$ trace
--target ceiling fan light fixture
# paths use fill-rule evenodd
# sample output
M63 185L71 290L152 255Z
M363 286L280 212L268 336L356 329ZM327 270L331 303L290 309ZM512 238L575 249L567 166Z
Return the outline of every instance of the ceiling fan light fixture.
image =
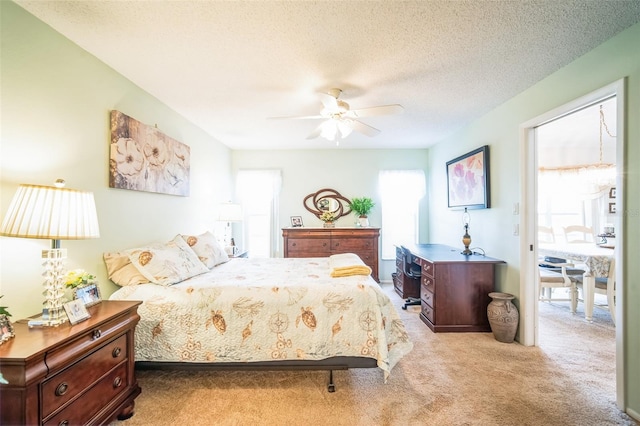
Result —
M342 138L345 138L350 135L353 130L349 125L341 121L336 121L336 126L339 131Z
M337 122L333 119L330 119L321 124L321 131L320 136L330 141L334 141L338 132Z

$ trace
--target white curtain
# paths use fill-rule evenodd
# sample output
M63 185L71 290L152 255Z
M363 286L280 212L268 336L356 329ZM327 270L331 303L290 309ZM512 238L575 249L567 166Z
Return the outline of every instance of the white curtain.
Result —
M426 195L426 186L424 170L381 170L379 174L379 185L381 198L382 226L381 233L382 259L395 259L395 245L418 243L419 227L419 201Z
M242 205L244 218L243 225L243 244L249 251L249 257L277 257L280 251L280 240L278 232L280 226L278 222L279 212L279 197L282 181L280 170L240 170L238 174L236 187L238 199Z
M616 165L610 166L597 166L551 170L540 170L538 175L539 225L552 226L556 232L564 226L579 224L592 227L597 235L609 222L609 190L615 186L616 174Z

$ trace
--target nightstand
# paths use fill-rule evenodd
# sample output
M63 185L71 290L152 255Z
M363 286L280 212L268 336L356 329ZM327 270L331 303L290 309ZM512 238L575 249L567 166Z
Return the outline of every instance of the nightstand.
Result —
M139 319L137 308L141 302L119 301L104 301L87 309L92 317L75 325L65 323L57 327L29 328L26 319L13 322L15 337L0 345L0 371L8 384L0 384L0 424L99 424L108 423L116 419L123 420L133 415L134 401L141 391L136 379L134 368L134 331Z
M248 250L239 250L233 255L229 255L230 258L247 258L248 256Z

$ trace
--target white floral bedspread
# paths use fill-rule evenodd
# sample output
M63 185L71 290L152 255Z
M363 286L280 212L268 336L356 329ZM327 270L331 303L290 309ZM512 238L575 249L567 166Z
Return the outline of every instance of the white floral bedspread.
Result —
M289 258L256 259L237 258L216 267L212 271L169 287L152 284L144 284L118 289L110 299L143 300L138 310L141 318L135 332L135 347L136 361L225 362L246 362L280 360L318 360L336 356L362 356L376 359L386 378L393 367L413 346L398 314L388 297L370 276L330 277L328 258L301 259Z

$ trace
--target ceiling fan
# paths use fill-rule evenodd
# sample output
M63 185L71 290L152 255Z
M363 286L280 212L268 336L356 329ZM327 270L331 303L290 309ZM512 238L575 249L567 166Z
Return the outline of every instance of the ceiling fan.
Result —
M354 130L367 136L372 137L380 133L381 131L357 119L364 117L398 114L403 112L404 108L398 104L387 105L351 110L348 103L338 98L343 91L338 88L333 88L324 93L320 94L323 107L319 115L304 116L274 117L272 118L291 119L325 119L306 139L312 139L320 137L333 141L338 137L343 138L347 137Z

